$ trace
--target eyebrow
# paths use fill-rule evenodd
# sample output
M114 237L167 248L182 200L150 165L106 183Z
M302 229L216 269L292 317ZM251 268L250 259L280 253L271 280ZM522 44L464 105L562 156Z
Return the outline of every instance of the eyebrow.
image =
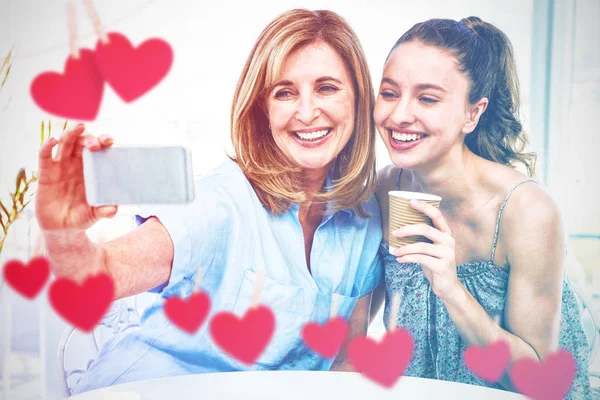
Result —
M344 83L340 80L336 78L329 76L325 76L318 78L315 82L320 83L327 81L333 81L339 84L343 84ZM283 81L276 82L272 87L293 85L293 82L289 80L281 80Z
M447 93L448 91L442 87L438 85L431 83L420 83L422 84L417 84L415 87L416 89L421 90L431 89L440 91L444 93ZM387 83L397 87L398 85L394 80L390 78L385 77L382 79L382 83Z

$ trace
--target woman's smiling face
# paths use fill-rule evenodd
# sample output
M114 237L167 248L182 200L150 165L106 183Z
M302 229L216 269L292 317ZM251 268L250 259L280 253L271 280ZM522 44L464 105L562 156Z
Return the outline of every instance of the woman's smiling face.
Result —
M440 159L457 148L462 148L465 135L474 129L468 122L471 108L468 103L469 79L459 70L456 58L448 52L420 42L407 42L399 45L392 53L386 63L374 112L375 123L393 162L397 167L411 169Z
M347 144L353 133L355 121L355 96L352 79L349 71L342 59L328 44L317 42L293 51L282 66L280 75L269 92L265 103L272 134L276 144L294 164L304 169L326 169Z

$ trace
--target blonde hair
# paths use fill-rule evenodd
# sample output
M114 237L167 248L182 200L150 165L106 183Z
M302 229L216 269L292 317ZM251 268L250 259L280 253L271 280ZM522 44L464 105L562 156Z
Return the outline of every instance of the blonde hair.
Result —
M367 63L358 38L346 21L334 12L324 10L310 11L299 8L283 13L269 24L260 35L247 60L238 82L233 100L231 114L231 135L235 156L230 158L237 163L254 188L261 202L273 213L280 214L288 210L291 203L307 204L308 200L305 193L298 188L302 187L299 176L300 168L294 165L277 146L270 131L268 119L264 111L264 100L270 87L274 84L287 57L295 50L316 42L327 43L342 58L352 77L355 99L355 121L353 134L333 163L332 186L329 191L319 193L312 199L313 203L331 203L331 213L344 209L353 209L362 217L368 216L362 206L374 193L376 181L375 158L375 128L372 116L374 101L373 88Z

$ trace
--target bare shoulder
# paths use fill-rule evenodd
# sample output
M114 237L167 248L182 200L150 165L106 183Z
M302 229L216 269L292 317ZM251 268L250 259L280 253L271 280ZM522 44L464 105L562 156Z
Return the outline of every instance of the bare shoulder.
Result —
M548 271L547 268L559 270L562 266L562 259L564 255L566 238L561 213L556 202L538 182L526 182L517 186L506 203L501 219L500 240L504 245L508 263L513 271L523 268L530 270Z
M504 209L502 219L503 223L517 229L526 229L543 228L559 222L561 218L559 208L555 201L539 183L533 182L525 182L515 187ZM510 189L518 182L515 182Z
M502 216L502 225L509 225L514 228L525 228L533 222L546 223L546 221L553 221L560 216L559 209L555 201L547 192L543 186L534 179L510 167L493 162L487 162L485 167L486 185L489 190L496 193L498 201L503 201L510 192L510 195L505 205Z

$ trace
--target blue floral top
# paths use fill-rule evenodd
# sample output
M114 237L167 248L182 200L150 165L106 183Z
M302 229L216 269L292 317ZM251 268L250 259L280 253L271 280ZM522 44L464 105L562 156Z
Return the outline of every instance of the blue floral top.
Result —
M382 241L380 253L385 269L386 299L391 299L394 294L400 293L400 308L398 313L397 326L409 330L415 340L414 354L404 375L501 388L498 384L491 384L476 376L468 370L463 361L463 354L467 346L460 336L442 301L435 295L419 264L415 263L398 263L395 256L389 254L389 245ZM503 203L498 214L492 251L490 260L457 265L457 273L459 280L484 309L491 318L496 320L503 315L509 273L493 263L502 211L513 190L521 184L533 180L527 179L513 186ZM559 347L572 353L577 362L577 373L566 399L591 399L591 390L589 378L588 344L581 324L579 308L575 297L566 279L563 286ZM391 302L386 300L384 320L389 322Z

